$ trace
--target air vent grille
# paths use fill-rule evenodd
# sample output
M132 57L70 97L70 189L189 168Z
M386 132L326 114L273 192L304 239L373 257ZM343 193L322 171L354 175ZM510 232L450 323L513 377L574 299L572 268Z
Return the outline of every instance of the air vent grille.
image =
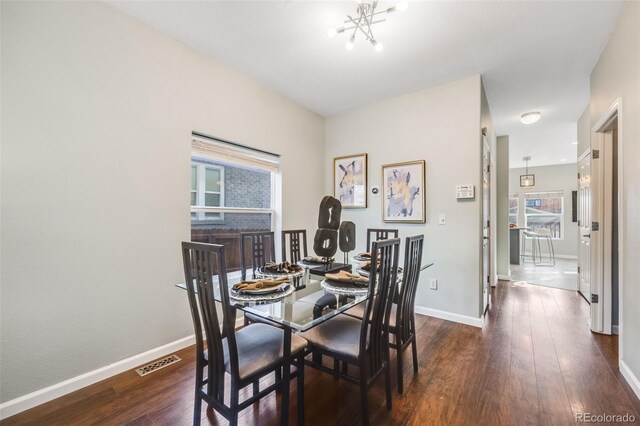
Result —
M135 370L140 376L144 376L151 373L152 373L182 360L174 354L155 361L144 366L140 367Z

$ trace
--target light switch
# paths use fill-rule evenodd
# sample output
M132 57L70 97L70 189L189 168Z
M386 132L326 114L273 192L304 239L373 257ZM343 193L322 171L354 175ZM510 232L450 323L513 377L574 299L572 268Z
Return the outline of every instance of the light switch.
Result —
M446 223L446 215L444 213L440 213L442 214L439 214L439 224L441 225L445 225Z

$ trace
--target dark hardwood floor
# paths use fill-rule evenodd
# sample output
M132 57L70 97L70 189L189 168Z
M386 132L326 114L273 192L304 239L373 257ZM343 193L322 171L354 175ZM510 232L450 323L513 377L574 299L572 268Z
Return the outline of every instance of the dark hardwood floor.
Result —
M417 319L420 371L413 376L409 350L405 355L405 394L394 396L392 412L385 411L383 381L370 390L371 424L449 425L564 425L575 424L575 414L579 412L618 414L629 413L640 419L640 403L617 369L617 338L592 334L586 325L590 306L575 292L531 285L518 286L510 282L500 282L492 294L493 300L485 327L481 329L419 315ZM194 369L193 348L188 348L177 353L184 361L142 378L132 370L4 420L1 425L47 424L188 425L192 420ZM360 421L359 388L308 368L306 372L306 425L353 425ZM279 397L272 395L241 412L240 423L274 425L279 422ZM224 420L213 412L203 412L203 424L227 424ZM296 400L293 380L290 414L291 424L295 424Z

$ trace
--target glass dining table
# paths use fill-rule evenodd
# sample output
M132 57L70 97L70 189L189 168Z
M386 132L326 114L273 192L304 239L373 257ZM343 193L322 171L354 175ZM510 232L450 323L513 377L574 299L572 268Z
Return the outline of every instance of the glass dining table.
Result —
M354 295L333 293L323 288L321 284L324 277L311 274L305 274L300 277L291 278L291 284L293 291L289 294L276 300L243 300L230 298L231 306L235 309L261 317L287 328L295 332L303 332L337 315L366 300L367 295L356 291ZM240 281L240 277L230 275L228 279L229 288ZM214 296L216 301L220 301L220 287L214 284ZM185 282L175 285L182 289L186 289Z

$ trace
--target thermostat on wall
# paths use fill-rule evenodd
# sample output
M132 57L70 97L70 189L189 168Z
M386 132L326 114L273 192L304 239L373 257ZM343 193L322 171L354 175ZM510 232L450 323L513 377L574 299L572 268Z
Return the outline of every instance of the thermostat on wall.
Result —
M474 199L475 197L475 189L474 185L456 185L456 199Z

